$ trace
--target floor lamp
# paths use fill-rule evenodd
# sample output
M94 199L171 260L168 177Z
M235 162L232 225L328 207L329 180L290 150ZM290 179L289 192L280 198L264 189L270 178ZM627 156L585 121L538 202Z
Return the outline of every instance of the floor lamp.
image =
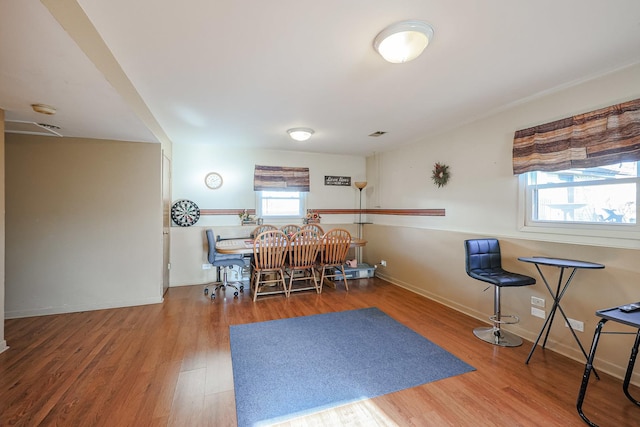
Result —
M354 183L355 187L359 189L359 209L358 230L358 238L361 239L362 237L362 229L363 225L362 218L362 190L366 187L367 183L366 181L360 181ZM358 246L356 250L357 254L357 262L362 264L362 249Z

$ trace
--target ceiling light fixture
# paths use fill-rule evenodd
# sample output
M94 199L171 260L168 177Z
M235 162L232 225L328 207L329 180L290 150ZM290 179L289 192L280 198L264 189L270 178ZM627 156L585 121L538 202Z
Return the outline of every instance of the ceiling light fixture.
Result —
M422 21L412 20L408 20L392 24L380 32L374 39L374 49L387 61L393 63L402 63L410 61L419 56L428 45L433 37L434 31L430 25Z
M288 129L287 132L292 139L300 142L308 140L314 133L314 130L309 128L291 128L293 129Z
M31 106L33 110L34 111L38 113L49 115L53 115L56 113L56 109L53 107L48 105L42 104L32 104Z

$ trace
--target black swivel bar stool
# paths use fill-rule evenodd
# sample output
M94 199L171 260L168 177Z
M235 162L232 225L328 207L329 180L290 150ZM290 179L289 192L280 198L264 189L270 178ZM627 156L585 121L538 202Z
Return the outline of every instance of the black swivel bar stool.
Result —
M494 314L489 318L493 323L493 327L477 327L473 332L478 338L495 345L510 347L522 345L522 339L516 335L500 329L502 324L513 324L519 322L519 318L514 315L505 315L501 314L500 292L502 287L511 287L532 285L536 283L535 278L503 270L501 266L501 254L498 239L487 238L465 240L466 264L466 272L472 278L489 283L495 287L494 298Z

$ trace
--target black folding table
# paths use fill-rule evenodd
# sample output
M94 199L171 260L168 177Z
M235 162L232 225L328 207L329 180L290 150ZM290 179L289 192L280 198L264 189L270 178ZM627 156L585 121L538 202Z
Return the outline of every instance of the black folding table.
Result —
M594 314L602 318L596 327L590 352L588 356L578 397L576 406L580 416L585 422L591 426L597 427L597 425L588 419L582 410L582 406L584 401L591 372L593 369L593 363L599 339L601 334L632 334L632 332L602 332L604 324L609 320L629 326L637 329L635 342L631 350L630 356L623 384L623 390L628 399L636 405L640 407L640 402L630 395L628 390L636 359L640 342L640 311L630 312L623 312L617 307L600 310Z
M525 363L528 364L535 350L542 335L546 330L546 334L543 342L542 347L545 348L551 327L557 310L559 310L567 324L574 338L586 359L587 354L576 334L568 318L560 304L561 300L568 288L578 269L602 269L606 267L602 264L585 261L544 257L519 257L518 260L535 264L536 268L549 292L553 299L553 304L548 317L547 317L539 334L533 345ZM539 265L556 267L560 269L557 285L555 292L550 286ZM563 283L563 278L565 269L572 270L569 276ZM594 371L594 375L598 377L598 373Z

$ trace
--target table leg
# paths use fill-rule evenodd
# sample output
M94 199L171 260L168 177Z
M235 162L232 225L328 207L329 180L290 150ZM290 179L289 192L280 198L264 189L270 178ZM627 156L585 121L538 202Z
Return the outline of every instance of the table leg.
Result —
M599 427L587 418L582 409L582 407L585 397L591 371L593 370L593 362L602 328L607 321L607 319L602 319L598 324L596 328L590 352L588 356L582 381L577 400L576 405L577 410L581 418L589 425L593 427ZM640 330L638 335L640 337Z
M548 328L546 332L542 347L545 348L546 344L553 321L554 320L556 311L559 306L560 300L566 289L568 281L561 293L561 290L564 268L560 268L560 272L557 287L555 294L551 290L550 286L546 285L554 301L549 316L550 319ZM547 284L547 281L543 279L544 283ZM572 274L569 280L574 276ZM540 272L541 276L543 274ZM574 271L575 274L575 268Z
M525 364L528 364L536 348L538 343L548 324L551 317L547 317L540 332L535 341L526 360Z
M558 296L560 292L560 287L562 276L563 269L561 269L560 278L558 284L558 288L555 294L554 293L538 264L535 264L537 270L545 285L548 290L554 301L549 316L546 318L542 328L534 343L526 360L525 364L528 364L535 350L542 335L546 331L545 339L543 343L543 349L546 344L547 339L555 313L556 308L559 304L559 300Z
M640 406L640 402L631 396L628 390L636 359L640 342L640 328L636 335L634 346L632 348L630 357L623 385L623 390L628 399L636 405Z
M579 346L586 360L588 358L587 354L560 304L561 300L569 286L575 275L578 269L574 267L569 277L563 285L563 280L565 267L560 267L560 271L557 286L555 293L553 291L538 265L536 263L536 267L544 283L553 299L553 305L540 333L533 346L526 361L527 365L539 341L542 334L546 327L546 332L542 347L545 348L552 324L557 310L559 309L571 332L575 340ZM592 370L597 379L601 379L595 369Z

